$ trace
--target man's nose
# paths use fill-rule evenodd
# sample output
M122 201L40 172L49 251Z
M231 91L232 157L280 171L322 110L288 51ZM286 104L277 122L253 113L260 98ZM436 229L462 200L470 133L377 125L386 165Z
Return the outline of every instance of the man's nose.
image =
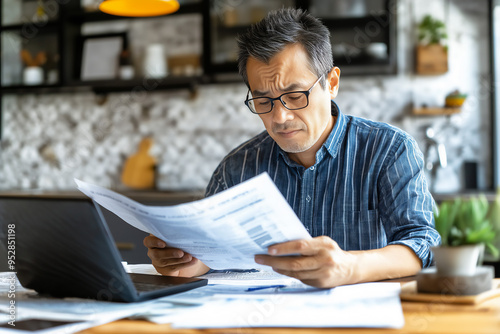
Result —
M275 101L274 106L272 111L273 115L273 122L275 123L282 124L286 122L287 121L292 120L294 116L292 111L285 108L280 100L276 100L278 101Z

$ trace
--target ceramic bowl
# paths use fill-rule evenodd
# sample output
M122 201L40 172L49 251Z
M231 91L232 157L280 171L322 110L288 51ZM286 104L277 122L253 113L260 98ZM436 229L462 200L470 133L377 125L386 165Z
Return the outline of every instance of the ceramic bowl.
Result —
M465 101L466 100L466 96L465 94L461 94L459 95L455 95L447 96L445 100L445 105L448 107L461 107Z

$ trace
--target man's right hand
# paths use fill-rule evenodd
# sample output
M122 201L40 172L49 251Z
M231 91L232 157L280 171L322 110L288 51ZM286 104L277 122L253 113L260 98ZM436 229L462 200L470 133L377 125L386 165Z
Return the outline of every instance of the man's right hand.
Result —
M207 272L210 269L198 259L180 249L168 247L164 241L152 235L148 235L143 242L148 249L148 257L152 260L152 264L159 273L166 276L173 276L192 277L201 275Z

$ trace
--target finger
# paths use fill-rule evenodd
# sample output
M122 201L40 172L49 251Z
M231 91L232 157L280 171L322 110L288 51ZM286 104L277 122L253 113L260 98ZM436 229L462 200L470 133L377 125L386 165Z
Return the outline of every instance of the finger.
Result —
M153 235L148 235L150 236L145 237L143 241L144 246L148 248L164 248L167 246L165 242L162 240Z
M157 249L153 248L148 250L148 257L154 262L160 265L170 265L174 264L187 262L193 259L191 255L182 251L178 249L173 248L163 249Z
M271 266L275 270L298 271L311 270L315 270L321 268L321 265L317 257L309 256L280 256L280 257L265 255L255 255L255 261L260 264Z
M321 236L315 238L290 241L273 245L268 248L268 254L273 255L299 254L309 256L317 254L320 250L324 249L328 249L333 250L339 247L337 243L329 237L325 236Z
M177 259L167 258L160 258L152 259L152 263L158 266L162 267L175 266L180 264L184 264L189 262L193 259L192 255L188 254L186 254L182 257Z
M178 275L178 271L192 266L196 264L199 260L198 259L193 257L190 261L185 263L173 265L171 266L158 266L154 264L153 265L159 274L170 276L168 275L173 275L177 276Z
M161 249L155 248L150 248L148 251L148 256L152 259L178 259L182 258L185 254L182 250L174 248L165 248Z

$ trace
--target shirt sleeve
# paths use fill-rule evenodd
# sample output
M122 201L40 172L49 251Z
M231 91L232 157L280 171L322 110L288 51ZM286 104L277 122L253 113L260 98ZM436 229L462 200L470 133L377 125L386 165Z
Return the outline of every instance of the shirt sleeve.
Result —
M207 187L205 191L205 197L208 197L218 193L229 188L228 181L228 177L226 174L226 162L227 161L223 160L216 169L212 175Z
M433 261L433 255L431 251L431 247L439 245L441 239L438 233L434 228L434 222L433 211L434 201L429 191L423 167L424 163L423 156L414 139L407 136L389 152L385 163L387 167L383 169L379 179L379 189L381 196L379 208L381 217L386 232L388 244L400 244L411 248L421 260L423 268L430 266Z

